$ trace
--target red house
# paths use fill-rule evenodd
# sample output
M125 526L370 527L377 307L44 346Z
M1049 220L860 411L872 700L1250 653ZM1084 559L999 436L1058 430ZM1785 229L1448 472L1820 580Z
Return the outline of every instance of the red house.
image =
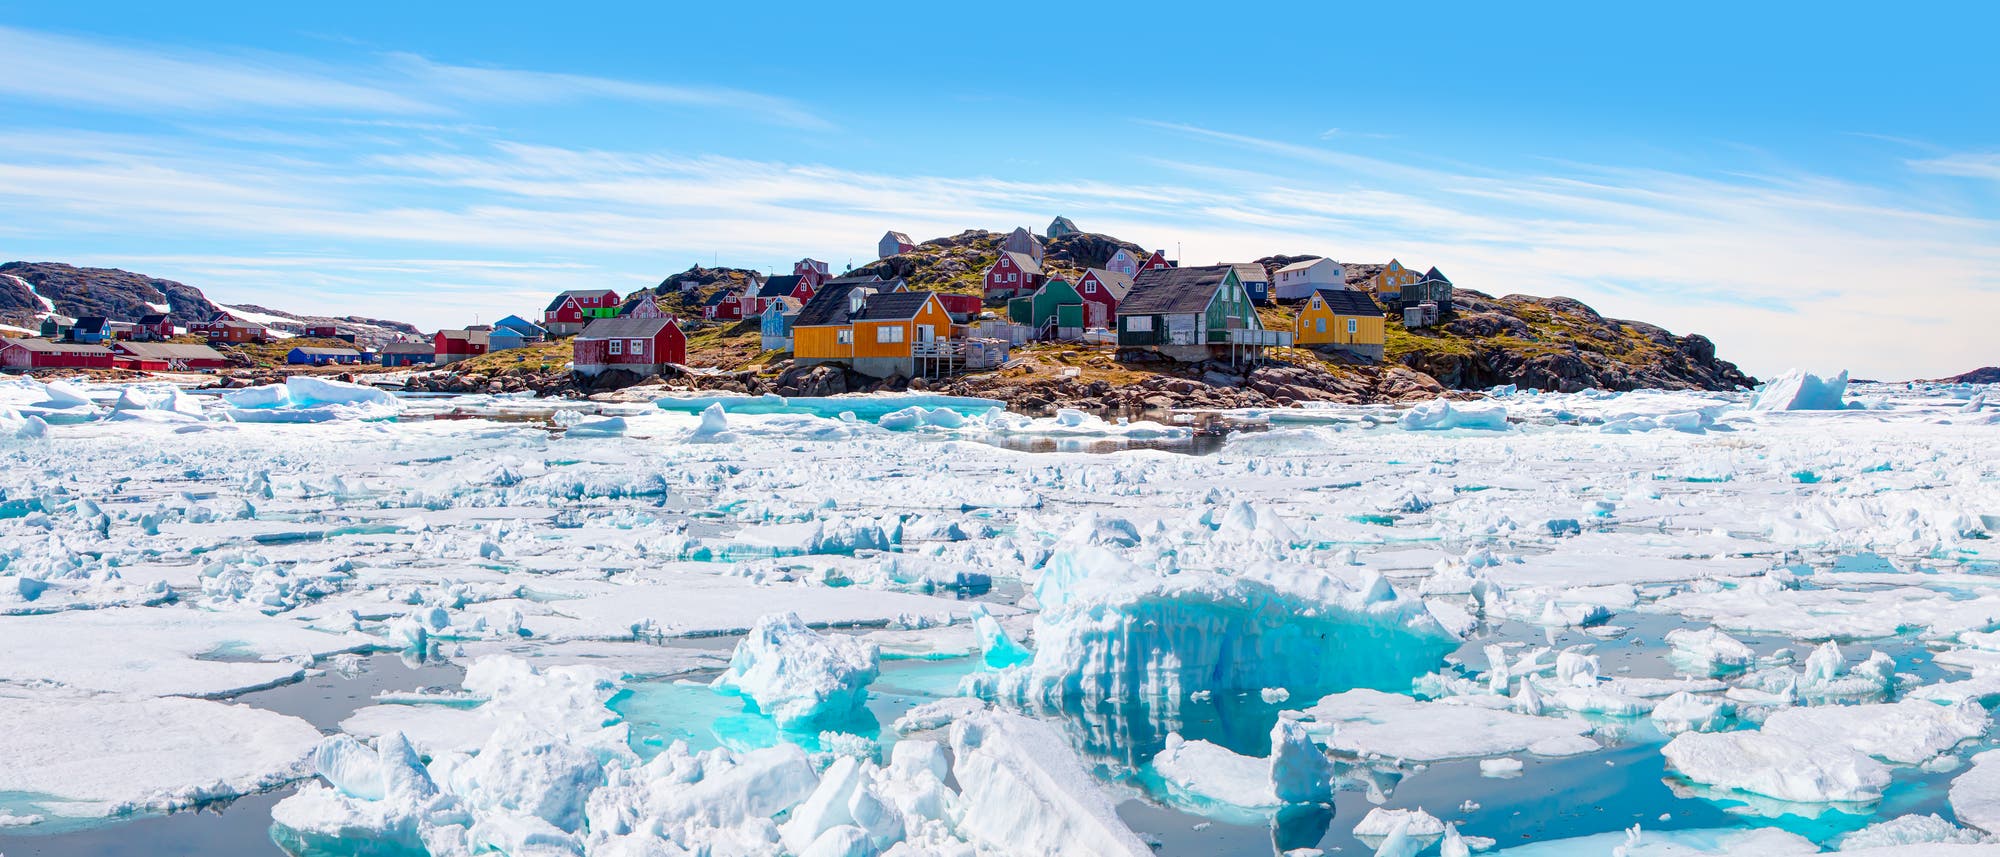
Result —
M109 369L114 367L114 355L108 348L99 345L52 341L39 339L0 339L0 367L15 371L46 368Z
M1133 277L1117 272L1092 267L1076 283L1076 290L1084 302L1084 327L1089 328L1114 328L1119 304L1132 289Z
M476 326L462 329L440 330L434 337L433 350L436 364L444 364L487 353L491 328L486 326Z
M1164 269L1170 268L1174 265L1165 258L1163 250L1157 250L1137 269L1140 271Z
M983 298L977 295L945 294L937 294L936 297L943 306L948 314L958 321L964 321L982 312L984 308Z
M816 289L830 279L828 264L811 258L807 258L795 263L793 275L801 277L807 281L809 289Z
M267 328L263 325L251 322L238 321L232 318L227 320L210 322L206 331L206 336L210 342L237 344L268 341L269 336Z
M990 266L984 277L984 291L986 299L1005 298L1035 293L1046 279L1041 265L1029 254L1011 251L1002 251L994 264Z
M753 294L747 291L742 299L744 316L760 316L778 298L789 297L799 301L802 306L823 282L815 282L813 277L802 275L772 276Z
M620 305L620 298L616 291L608 289L575 289L565 291L556 295L545 309L543 327L554 335L570 335L579 331L594 319L616 316Z
M654 319L622 317L595 320L573 340L573 369L577 375L592 376L615 369L629 371L642 377L670 371L670 364L686 364L686 340L675 318Z
M156 313L142 316L136 324L130 338L134 341L149 341L169 339L176 335L175 327L167 314Z
M703 304L703 314L705 318L716 320L739 320L743 319L744 299L742 290L732 289L722 289L711 295Z
M213 369L229 367L231 363L225 356L206 345L145 342L119 342L110 346L114 353L114 358L121 363L129 361L138 364L132 367L158 371Z

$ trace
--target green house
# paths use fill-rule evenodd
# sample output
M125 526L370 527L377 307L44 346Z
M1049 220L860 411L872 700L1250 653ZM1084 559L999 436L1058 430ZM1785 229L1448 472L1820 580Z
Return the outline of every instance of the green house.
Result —
M1081 339L1084 330L1085 301L1074 285L1063 279L1049 279L1033 294L1012 299L1008 305L1008 317L1013 323L1031 327L1038 339Z
M1152 269L1140 272L1126 298L1117 306L1118 345L1123 348L1146 348L1164 353L1178 360L1196 360L1214 357L1259 357L1263 347L1290 345L1290 333L1265 330L1232 265L1207 266Z

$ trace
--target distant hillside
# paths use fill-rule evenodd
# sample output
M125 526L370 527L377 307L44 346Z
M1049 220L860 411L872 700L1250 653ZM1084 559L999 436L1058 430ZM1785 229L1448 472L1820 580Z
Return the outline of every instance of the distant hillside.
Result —
M207 298L198 287L117 269L82 268L60 263L10 262L0 266L0 321L32 329L50 311L71 317L102 316L115 320L134 321L147 314L165 312L174 323L184 325L206 320L223 307ZM328 317L297 314L253 305L236 305L227 308L240 317L295 334L308 325L329 323L353 330L363 342L378 343L423 335L416 327L406 323L358 316Z
M913 288L958 294L980 294L983 288L983 275L998 257L1000 244L1007 234L973 229L951 236L923 241L915 250L854 268L850 275L877 274L887 279L905 277ZM1100 234L1080 232L1045 241L1044 269L1052 276L1078 277L1086 268L1101 267L1121 248L1130 250L1143 258L1150 253L1138 245Z
M1941 383L1990 384L2000 383L2000 367L1993 367L1989 366L1976 369L1946 378L1936 380Z

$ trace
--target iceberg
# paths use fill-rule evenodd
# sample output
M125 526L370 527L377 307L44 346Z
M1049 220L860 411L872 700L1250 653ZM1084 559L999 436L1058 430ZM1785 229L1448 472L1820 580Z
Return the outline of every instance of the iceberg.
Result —
M1404 695L1359 689L1327 696L1304 712L1303 728L1335 750L1363 757L1374 756L1416 762L1495 756L1524 752L1545 756L1567 756L1599 750L1599 744L1589 736L1591 725L1578 719L1536 716L1471 704L1457 697L1426 703Z
M1843 398L1848 382L1848 374L1844 371L1829 377L1816 376L1799 369L1791 369L1760 387L1750 405L1751 411L1818 411L1841 410L1846 407Z
M1414 407L1398 418L1398 427L1409 431L1464 429L1497 431L1508 431L1508 413L1506 407L1496 404L1476 405L1440 398Z
M2000 750L1989 750L1973 756L1970 768L1952 780L1948 792L1949 803L1955 817L1962 823L1994 835L2000 835Z
M959 720L953 727L951 741L962 801L958 830L969 840L998 852L1099 857L1118 854L1147 857L1152 851L1121 821L1109 799L1094 783L1061 734L1048 723L1013 714L990 712Z
M1887 767L1865 754L1839 743L1801 741L1786 735L1749 731L1720 733L1685 732L1675 737L1662 749L1670 767L1689 780L1704 785L1800 803L1867 802L1879 799L1892 778Z
M777 721L781 727L796 727L821 718L847 714L858 706L868 686L879 674L880 652L872 642L841 635L822 635L808 628L796 613L764 615L737 646L726 671L711 682L714 688L738 693L752 699L758 710Z

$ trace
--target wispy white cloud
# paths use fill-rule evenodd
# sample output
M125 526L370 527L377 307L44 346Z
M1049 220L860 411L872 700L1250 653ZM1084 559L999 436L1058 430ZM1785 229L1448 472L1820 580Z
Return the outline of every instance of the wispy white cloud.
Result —
M1922 172L1940 175L2000 181L2000 152L1983 152L1979 153L1956 153L1934 158L1915 160L1908 162L1912 169Z
M740 89L625 80L566 73L444 64L415 54L390 52L371 64L335 67L277 53L201 51L81 38L0 26L0 56L7 57L7 73L0 76L0 96L141 114L275 111L291 115L338 114L377 116L455 115L474 105L497 103L541 105L596 100L675 105L754 117L776 124L819 130L830 129L833 124L790 99Z

